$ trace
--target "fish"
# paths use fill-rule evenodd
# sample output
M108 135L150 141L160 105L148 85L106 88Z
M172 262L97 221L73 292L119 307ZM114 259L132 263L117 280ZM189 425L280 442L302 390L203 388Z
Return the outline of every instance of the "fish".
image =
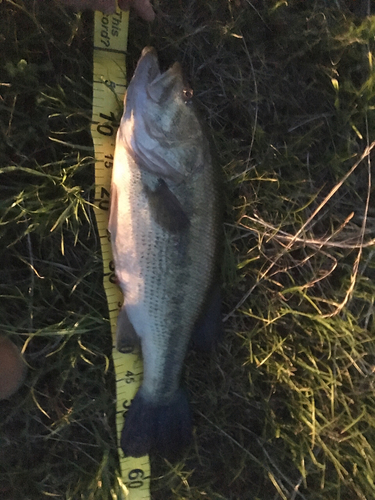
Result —
M116 277L124 296L124 302L118 317L116 337L117 348L123 352L140 345L144 368L143 379L126 415L121 437L121 447L125 455L136 457L157 453L168 458L176 457L191 442L192 420L187 395L181 384L182 369L189 346L193 341L197 349L209 349L221 334L219 267L219 245L221 221L219 176L211 155L209 140L204 132L193 102L191 88L185 84L181 66L177 61L165 73L160 70L157 53L153 47L144 47L124 99L124 110L116 138L111 187L109 229L114 260Z

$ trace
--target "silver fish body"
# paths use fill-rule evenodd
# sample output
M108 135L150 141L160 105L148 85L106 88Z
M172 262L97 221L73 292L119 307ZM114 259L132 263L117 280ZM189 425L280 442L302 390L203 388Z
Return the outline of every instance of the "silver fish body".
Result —
M170 456L189 441L191 432L190 413L185 394L180 388L181 371L190 339L194 332L205 335L204 330L219 328L220 320L219 301L216 284L217 248L220 223L217 175L214 170L208 144L190 100L190 90L185 87L180 67L177 63L161 74L154 49L146 47L143 51L125 97L125 108L117 136L113 170L109 227L117 277L124 295L124 304L118 320L117 343L120 348L140 340L144 365L143 381L126 417L121 443L125 455L140 456L155 451Z

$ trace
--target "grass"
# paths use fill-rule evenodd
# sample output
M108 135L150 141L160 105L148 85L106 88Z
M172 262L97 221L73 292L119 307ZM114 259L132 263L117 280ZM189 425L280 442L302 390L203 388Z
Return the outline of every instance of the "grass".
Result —
M176 2L154 1L158 19L151 25L131 17L128 62L130 75L144 45L154 44L165 67L175 60L181 60L213 139L219 163L225 173L225 239L223 263L223 312L226 335L218 350L210 356L190 352L184 371L195 420L194 442L182 461L172 464L153 457L152 499L232 500L369 500L375 497L375 417L374 374L375 218L372 182L375 132L374 16L359 18L355 1L233 1L217 0ZM0 233L1 237L0 310L2 330L24 349L29 368L26 385L8 401L0 402L0 499L115 499L114 377L110 359L111 343L101 272L99 244L90 203L93 197L93 153L90 135L92 14L77 16L49 0L42 9L38 2L15 0L0 3L1 98L0 103Z

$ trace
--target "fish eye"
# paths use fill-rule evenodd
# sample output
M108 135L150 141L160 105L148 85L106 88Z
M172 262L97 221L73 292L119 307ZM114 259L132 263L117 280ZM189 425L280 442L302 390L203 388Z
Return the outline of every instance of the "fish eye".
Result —
M183 99L185 102L186 103L192 99L193 95L193 90L190 88L184 88L182 94L183 92Z

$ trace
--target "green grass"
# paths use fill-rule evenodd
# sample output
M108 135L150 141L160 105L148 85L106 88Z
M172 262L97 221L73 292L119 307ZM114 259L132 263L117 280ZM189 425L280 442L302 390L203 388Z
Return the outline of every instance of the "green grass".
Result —
M154 44L165 67L178 58L182 63L212 137L218 160L225 174L225 240L222 272L225 339L212 355L189 353L184 374L194 413L194 442L182 461L172 464L153 457L152 499L184 500L369 500L375 497L375 334L374 311L375 283L375 218L372 181L375 133L375 16L360 19L353 11L357 1L233 1L221 0L172 2L154 1L158 19L151 25L131 17L128 63L130 75L144 45ZM0 296L1 329L23 348L29 368L26 384L11 400L0 402L0 500L52 499L112 499L117 463L114 436L114 376L110 360L111 342L101 275L100 248L91 206L94 179L92 142L90 137L92 14L76 16L49 0L42 9L37 2L16 0L0 3L1 98L0 103Z

